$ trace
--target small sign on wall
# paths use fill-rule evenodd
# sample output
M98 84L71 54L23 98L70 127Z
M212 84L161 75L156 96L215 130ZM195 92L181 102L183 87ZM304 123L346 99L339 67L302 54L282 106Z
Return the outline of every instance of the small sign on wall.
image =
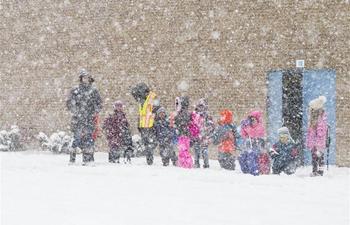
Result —
M303 68L304 66L304 60L296 60L296 67L299 68Z

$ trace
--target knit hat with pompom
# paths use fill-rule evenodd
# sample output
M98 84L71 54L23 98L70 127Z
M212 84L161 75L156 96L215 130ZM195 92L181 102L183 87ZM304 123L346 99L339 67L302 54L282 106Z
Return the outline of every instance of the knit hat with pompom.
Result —
M326 101L326 97L324 96L320 96L320 97L311 101L310 101L309 105L313 110L317 110L323 108L323 105Z

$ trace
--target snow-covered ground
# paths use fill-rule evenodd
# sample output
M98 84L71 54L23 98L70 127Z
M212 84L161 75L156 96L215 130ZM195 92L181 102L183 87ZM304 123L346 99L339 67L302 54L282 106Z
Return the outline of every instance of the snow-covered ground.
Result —
M295 175L268 175L256 177L242 174L239 168L235 171L221 170L217 161L211 161L211 168L206 170L202 169L191 170L173 167L162 167L160 157L155 157L155 165L147 167L145 158L132 158L132 164L108 164L107 153L96 153L96 167L68 166L68 155L54 155L50 152L34 151L25 152L1 152L1 225L31 224L40 225L88 225L93 224L104 225L131 224L135 225L180 224L202 225L245 224L283 225L284 224L349 225L349 169L331 166L324 177L309 178L311 167L300 168ZM81 163L81 155L78 155L78 163Z

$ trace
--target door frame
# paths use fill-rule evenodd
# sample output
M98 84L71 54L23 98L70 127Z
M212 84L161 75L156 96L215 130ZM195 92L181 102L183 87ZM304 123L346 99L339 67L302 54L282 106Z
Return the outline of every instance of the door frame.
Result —
M268 125L267 140L268 148L271 148L273 144L277 142L278 140L277 130L283 125L282 103L282 96L283 92L282 85L282 75L288 73L292 74L297 73L302 73L302 78L303 106L302 110L303 114L302 118L303 150L304 165L311 165L311 153L309 149L306 149L305 144L308 120L308 103L312 100L322 95L326 96L327 102L323 105L327 113L327 122L331 127L331 143L329 151L329 160L326 153L325 156L325 161L328 160L330 165L335 165L336 161L336 71L333 69L325 69L323 70L272 70L267 72L268 80L268 99L267 104L268 108L267 125ZM317 84L317 88L313 87Z

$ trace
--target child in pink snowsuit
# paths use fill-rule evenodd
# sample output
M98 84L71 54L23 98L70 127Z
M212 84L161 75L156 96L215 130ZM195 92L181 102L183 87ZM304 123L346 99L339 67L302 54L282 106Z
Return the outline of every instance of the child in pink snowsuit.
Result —
M178 134L178 147L179 151L178 156L178 162L177 166L179 167L188 168L194 168L193 160L189 152L189 150L191 139L191 133L190 135L189 127L191 123L191 115L188 111L189 102L189 98L186 95L185 97L181 97L180 102L179 100L175 109L179 110L177 114L174 119L174 121Z
M323 176L324 170L324 151L326 147L327 125L326 119L327 119L326 113L322 105L326 102L326 98L323 96L318 97L320 98L310 101L309 106L309 122L306 139L306 147L311 149L312 159L312 172L310 175L311 177L318 176Z

